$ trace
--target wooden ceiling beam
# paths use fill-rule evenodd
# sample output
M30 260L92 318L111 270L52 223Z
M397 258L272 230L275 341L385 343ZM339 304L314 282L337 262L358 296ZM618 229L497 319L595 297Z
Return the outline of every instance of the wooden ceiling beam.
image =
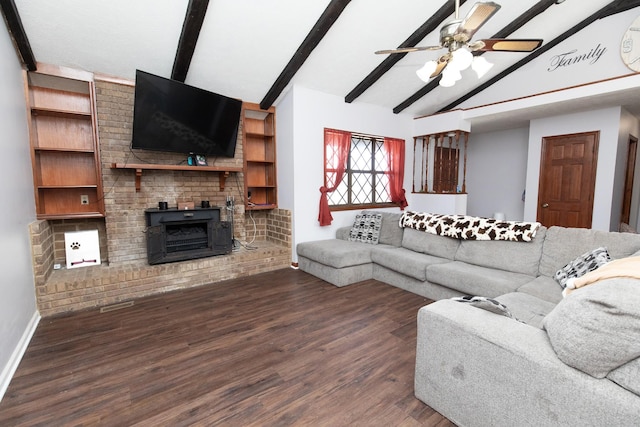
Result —
M523 26L531 20L545 11L551 6L555 4L556 0L542 0L533 6L495 34L491 38L505 38ZM441 75L432 80L419 90L393 109L393 112L397 114L401 112L436 88L441 78ZM481 54L484 52L479 52L476 54Z
M424 39L430 33L438 29L447 18L455 12L455 0L449 0L441 8L417 29L403 42L397 48L414 47ZM393 54L388 56L351 91L345 96L345 102L350 103L360 96L408 53L402 53L400 54ZM464 4L467 0L461 0L459 4Z
M612 2L544 45L539 48L524 58L469 92L438 111L443 112L450 110L479 93L526 64L551 49L596 21L603 18L640 6L640 0L618 0Z
M603 12L601 17L600 15L600 19L604 18L608 16L623 12L636 7L640 6L640 0L619 0L613 2L609 4L609 9Z
M24 67L29 71L36 71L37 67L37 63L29 42L16 6L13 0L0 0L0 9L4 18L10 35L13 41L19 57Z
M271 107L273 103L286 87L293 77L320 42L344 10L351 0L332 0L302 43L276 80L260 103L260 108L265 110Z
M190 0L187 9L176 53L172 70L171 78L177 81L184 82L186 78L196 46L206 13L208 6L209 0Z

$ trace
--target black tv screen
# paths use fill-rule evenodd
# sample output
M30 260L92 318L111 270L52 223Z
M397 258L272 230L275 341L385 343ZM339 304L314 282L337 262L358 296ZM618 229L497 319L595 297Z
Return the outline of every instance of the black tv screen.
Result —
M145 72L136 70L132 148L156 151L203 155L210 157L234 157L242 104L241 100L228 97Z

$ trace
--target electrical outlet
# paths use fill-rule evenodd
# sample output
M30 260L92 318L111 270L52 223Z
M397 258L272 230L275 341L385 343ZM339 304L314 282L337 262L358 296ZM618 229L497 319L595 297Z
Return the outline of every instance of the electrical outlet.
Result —
M80 197L80 201L82 205L88 205L89 203L89 196L87 195L81 195Z

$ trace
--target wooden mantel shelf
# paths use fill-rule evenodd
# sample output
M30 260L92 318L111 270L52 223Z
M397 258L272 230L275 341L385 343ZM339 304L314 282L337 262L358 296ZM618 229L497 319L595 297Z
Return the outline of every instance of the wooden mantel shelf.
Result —
M179 165L149 164L134 164L112 163L111 168L114 169L128 169L135 170L135 184L136 192L139 192L141 187L141 178L143 170L158 170L181 171L210 172L215 172L219 173L220 191L224 191L226 178L233 172L242 172L242 167L222 166L201 166Z

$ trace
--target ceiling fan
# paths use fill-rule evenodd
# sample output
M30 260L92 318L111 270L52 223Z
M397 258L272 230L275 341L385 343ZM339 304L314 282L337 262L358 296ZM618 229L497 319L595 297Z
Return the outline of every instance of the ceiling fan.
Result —
M440 32L440 45L430 46L402 47L395 49L375 51L376 54L391 54L406 53L418 51L448 49L447 53L443 55L436 61L429 61L421 69L416 72L421 79L426 81L443 73L440 84L444 86L451 86L460 79L459 72L469 67L474 62L474 68L480 77L493 65L483 58L471 54L475 51L530 52L538 48L542 43L543 39L514 39L494 38L471 41L473 35L501 8L499 4L492 2L479 2L473 5L470 11L463 19L459 18L460 0L455 0L455 18L441 27Z

